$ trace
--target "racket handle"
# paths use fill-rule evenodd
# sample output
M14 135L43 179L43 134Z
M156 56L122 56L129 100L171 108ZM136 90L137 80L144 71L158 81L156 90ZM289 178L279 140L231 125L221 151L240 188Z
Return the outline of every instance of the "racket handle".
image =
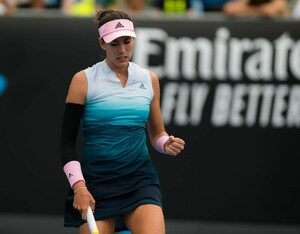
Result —
M90 206L88 207L87 216L87 221L91 234L99 234L99 233L96 223L93 213L93 212Z

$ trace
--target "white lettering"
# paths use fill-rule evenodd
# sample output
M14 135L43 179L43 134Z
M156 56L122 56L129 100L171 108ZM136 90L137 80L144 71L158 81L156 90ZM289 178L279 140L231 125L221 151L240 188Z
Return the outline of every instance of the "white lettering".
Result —
M238 127L243 125L243 120L242 111L244 110L246 105L245 104L244 97L246 93L246 89L245 85L241 84L242 85L238 84L233 91L232 102L231 110L231 114L229 119L230 125L234 127Z
M134 53L133 61L137 63L142 67L146 67L154 72L159 76L157 77L163 77L164 75L164 66L162 65L151 66L149 60L150 62L150 57L151 55L158 56L163 56L163 52L161 47L154 41L162 43L167 40L168 36L168 34L163 30L156 28L139 28L135 30L138 35L135 46L138 53Z
M293 40L288 33L284 33L272 41L265 38L240 38L232 37L228 28L221 27L216 30L215 37L211 39L202 37L194 38L184 37L180 38L170 37L164 30L155 28L142 28L137 29L138 36L136 42L137 49L133 58L134 62L153 71L161 78L174 81L164 83L162 95L161 106L164 121L166 125L174 123L179 126L196 126L201 124L203 113L207 111L211 111L210 119L212 126L219 127L225 126L236 127L251 127L255 126L266 127L270 126L278 128L289 127L300 127L300 85L294 83L300 81L300 40ZM209 91L212 95L212 106L206 106ZM202 80L212 83L215 90L211 89L208 83L198 83ZM284 84L289 78L292 82Z
M215 97L213 105L211 120L212 125L218 127L226 126L235 127L243 127L241 126L252 127L256 125L263 127L271 126L276 128L289 127L300 127L300 85L292 86L291 88L286 85L263 85L253 84L255 85L238 84L234 86L227 84L219 84L216 89Z
M224 126L228 121L229 116L230 104L232 97L232 90L230 85L228 84L221 84L217 86L213 107L212 112L211 121L214 126Z
M199 83L190 84L186 83L180 84L173 82L165 84L161 105L162 114L164 122L166 125L171 123L172 119L176 125L181 126L190 125L195 126L201 124L202 114L204 111L205 102L209 92L208 84L197 84Z
M224 28L220 28L216 31L215 48L215 64L214 68L215 74L216 79L221 80L225 80L227 75L226 71L227 51L227 41L230 35L230 33L228 29Z
M275 77L276 75L277 79L283 81L287 79L288 77L287 65L289 64L287 63L288 57L288 52L292 45L293 41L289 36L287 33L284 33L274 42L275 46L275 50L274 63Z
M290 67L293 74L296 79L300 80L300 41L298 41L293 47L291 52L290 59Z
M164 30L156 28L137 28L136 51L134 55L133 60L140 65L156 72L158 76L173 80L185 79L190 80L202 79L207 81L214 79L223 81L230 79L237 82L243 78L247 78L253 81L270 81L273 79L280 81L285 81L290 77L294 77L300 80L300 40L296 41L292 39L288 33L284 33L273 41L263 38L257 38L253 39L245 38L230 38L231 33L227 28L221 27L216 30L216 37L212 39L201 37L193 39L188 37L178 38L170 37ZM162 64L150 64L150 57L156 57L163 58Z
M245 39L241 40L236 38L232 38L234 39L230 40L229 47L230 54L229 59L229 75L231 79L237 81L237 80L241 80L243 75L242 69L243 65L243 56L244 52L250 51L252 49L251 42L249 39Z
M285 99L289 91L288 87L285 85L280 85L277 89L276 94L275 92L274 106L272 118L272 123L274 127L283 127L285 124L285 117L284 117L283 113L286 109L287 105L287 101Z
M300 85L294 85L291 89L291 91L289 99L287 115L287 123L288 127L300 127Z

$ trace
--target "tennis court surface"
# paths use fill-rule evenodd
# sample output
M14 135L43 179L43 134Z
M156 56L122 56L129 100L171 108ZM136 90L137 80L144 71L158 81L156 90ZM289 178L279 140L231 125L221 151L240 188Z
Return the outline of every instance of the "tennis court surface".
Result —
M167 218L166 222L167 234L300 234L300 226L277 225L261 224L252 224L230 223L209 222L199 221L175 220L168 220ZM74 228L63 228L63 217L59 216L23 214L10 214L0 213L0 234L41 234L39 233L48 234L78 234L78 231Z

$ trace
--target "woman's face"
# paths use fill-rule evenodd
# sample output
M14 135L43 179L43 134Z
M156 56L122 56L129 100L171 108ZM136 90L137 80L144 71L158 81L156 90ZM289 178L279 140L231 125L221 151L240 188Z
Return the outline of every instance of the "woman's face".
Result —
M124 36L116 39L109 43L104 43L101 39L101 45L106 51L106 57L108 65L112 66L114 68L119 68L126 67L127 69L130 60L131 60L133 54L134 48L134 38L126 36Z

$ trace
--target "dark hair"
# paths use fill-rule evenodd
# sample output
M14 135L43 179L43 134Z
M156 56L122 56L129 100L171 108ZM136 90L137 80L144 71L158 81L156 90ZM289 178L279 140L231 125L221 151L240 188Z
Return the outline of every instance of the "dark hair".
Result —
M127 19L131 21L133 21L132 20L128 14L122 11L106 10L104 11L98 11L96 17L96 19L98 23L98 28L99 28L106 23L113 20L120 19Z

